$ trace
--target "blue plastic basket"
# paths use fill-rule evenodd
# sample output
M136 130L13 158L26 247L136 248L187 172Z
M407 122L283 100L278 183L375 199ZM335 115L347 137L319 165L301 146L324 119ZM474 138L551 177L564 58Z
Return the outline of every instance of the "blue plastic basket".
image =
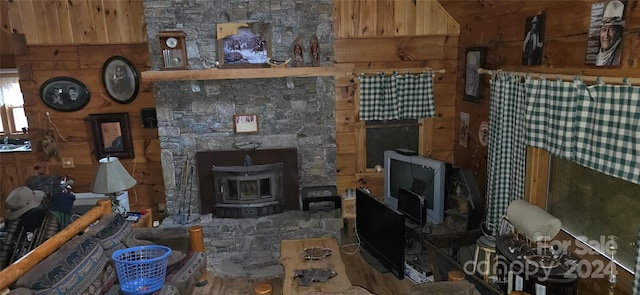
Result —
M121 291L127 295L142 294L148 294L159 290L163 287L166 274L168 258L172 251L169 247L154 245L149 246L142 246L127 248L115 251L112 256L115 264Z

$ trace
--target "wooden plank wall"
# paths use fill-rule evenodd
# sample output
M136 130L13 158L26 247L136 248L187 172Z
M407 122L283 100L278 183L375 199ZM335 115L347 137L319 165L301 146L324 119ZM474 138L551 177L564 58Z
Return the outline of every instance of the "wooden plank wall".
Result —
M95 153L94 137L88 118L89 114L117 113L124 112L129 114L135 159L120 159L122 164L138 183L129 193L131 206L137 208L149 208L163 202L165 198L157 128L142 128L140 113L141 108L155 108L155 99L151 83L141 83L139 93L133 102L126 104L117 103L106 94L102 82L102 66L107 59L115 55L123 56L132 62L138 72L148 69L148 45L144 43L116 45L80 45L28 46L28 54L16 56L20 75L21 88L25 101L25 109L29 122L30 136L34 149L34 157L47 162L47 173L51 175L69 175L75 182L73 186L75 192L89 192L98 165ZM61 112L48 108L40 98L40 86L48 79L61 76L72 77L82 82L89 89L91 96L89 104L82 109L74 112ZM41 144L44 130L52 130L56 135L59 156L50 158L45 155ZM75 168L62 168L60 157L73 157ZM51 116L46 116L47 111Z
M29 137L34 148L29 159L23 159L27 167L16 166L7 156L2 158L0 177L4 179L12 171L17 171L12 182L3 183L2 197L17 184L23 184L26 177L36 174L68 175L75 180L74 192L88 192L98 165L94 152L93 136L88 119L89 114L125 112L129 114L135 155L135 159L121 159L122 163L138 182L134 189L129 190L131 208L135 209L156 208L157 204L165 202L164 184L160 159L160 150L157 128L147 129L141 127L140 109L155 107L155 99L151 83L141 83L139 95L129 104L117 104L106 94L101 81L102 64L110 57L116 55L123 56L132 62L138 72L148 69L148 50L142 0L55 0L51 1L29 0L12 1L0 0L1 43L12 43L11 49L15 52L30 130ZM45 80L59 76L68 76L79 80L87 86L91 94L90 104L78 111L65 113L52 110L43 104L39 95L39 88ZM56 130L58 143L58 157L50 158L45 155L41 146L44 129ZM75 168L63 169L60 157L73 157ZM51 122L46 119L45 112L50 112Z
M86 44L131 43L146 42L147 33L144 18L143 0L53 0L49 1L35 0L0 0L0 26L1 30L13 34L25 34L27 45L62 44Z
M626 26L624 36L622 66L614 68L605 68L585 65L584 60L590 16L591 4L600 1L468 1L440 0L441 5L460 23L460 49L458 53L459 87L462 87L465 48L476 46L487 46L486 69L499 69L537 73L553 73L575 75L638 77L640 73L640 54L638 50L640 37L640 9L635 5L628 5ZM456 145L455 157L460 165L474 170L482 192L486 191L486 172L487 148L480 146L476 149L476 138L481 121L488 121L489 113L489 86L488 77L484 76L481 85L485 99L480 103L468 102L458 95L456 117L462 112L470 113L470 130L475 135L469 137L469 144L467 148ZM526 17L546 13L545 35L542 66L521 66L522 45L524 38ZM542 187L547 183L540 183Z
M591 8L591 4L602 1L504 1L499 0L477 1L440 0L441 5L460 23L460 46L458 57L459 80L462 81L462 73L465 48L473 46L487 46L487 69L500 69L537 73L555 73L559 74L628 77L640 77L640 8L635 1L629 1L627 6L621 66L610 68L586 66L584 62ZM526 17L546 13L545 33L542 66L521 66L522 45L524 38ZM456 147L455 158L460 164L474 169L483 191L486 187L486 147L482 147L475 151L474 141L471 137L469 148ZM457 118L460 111L470 113L470 130L477 134L480 122L489 120L489 102L487 98L480 103L468 102L457 96ZM579 286L579 294L607 294L607 276L603 278L580 279ZM625 271L620 271L615 294L630 294L633 283L633 275ZM546 182L532 179L526 183L537 187L529 187L529 192L542 192L542 196L525 196L525 198L535 200L545 200ZM484 94L488 96L489 86L488 77L483 77L482 85ZM534 171L536 166L532 165L527 171Z
M392 71L398 69L419 71L427 68L444 69L447 73L435 75L434 89L437 118L424 120L420 132L420 154L450 162L456 161L453 156L455 119L455 98L458 93L456 86L458 63L457 58L459 26L436 1L424 0L382 0L378 1L358 0L334 0L334 48L337 71L335 90L336 96L337 185L338 190L366 186L378 197L383 197L383 174L366 168L365 157L365 133L364 122L360 121L358 115L358 107L359 103L357 73L366 70Z

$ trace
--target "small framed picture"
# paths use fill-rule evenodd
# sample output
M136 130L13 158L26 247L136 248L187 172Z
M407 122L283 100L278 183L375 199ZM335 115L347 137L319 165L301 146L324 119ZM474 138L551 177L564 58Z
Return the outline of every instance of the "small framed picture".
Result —
M234 117L234 131L237 133L258 133L259 129L258 120L258 114L235 114Z
M104 63L102 70L102 82L107 94L116 102L122 104L127 104L133 101L137 96L139 89L139 80L137 72L132 64L126 58L119 56L113 56Z
M97 160L109 156L115 156L119 158L134 158L134 153L128 113L108 113L106 114L89 114L89 119L96 147L95 153Z
M485 51L487 49L484 47L472 47L466 49L466 59L465 82L465 92L464 99L471 101L478 102L481 100L480 89L480 75L477 70L482 67L483 67Z
M532 16L526 18L522 52L522 65L531 66L542 64L542 56L545 25L545 14L538 15Z
M43 83L40 89L40 96L45 105L52 109L63 112L70 112L79 110L85 107L89 103L90 97L90 93L86 86L80 81L70 77L56 77L48 80Z

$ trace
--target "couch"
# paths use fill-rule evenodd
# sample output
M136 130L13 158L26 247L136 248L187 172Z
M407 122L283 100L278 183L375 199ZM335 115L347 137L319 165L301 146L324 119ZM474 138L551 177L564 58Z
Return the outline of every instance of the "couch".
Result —
M135 231L123 216L113 213L103 214L99 220L82 233L73 236L54 252L40 260L23 274L14 276L18 279L10 285L10 294L119 294L120 292L116 270L111 255L117 250L129 247L152 244L152 242L136 237ZM196 286L205 283L202 278L206 277L206 258L205 253L186 249L173 249L169 262L164 287L155 294L178 294L186 295L191 294ZM4 270L13 275L15 271L10 267ZM26 261L32 257L25 257ZM24 268L18 265L17 269ZM188 228L182 228L186 232Z

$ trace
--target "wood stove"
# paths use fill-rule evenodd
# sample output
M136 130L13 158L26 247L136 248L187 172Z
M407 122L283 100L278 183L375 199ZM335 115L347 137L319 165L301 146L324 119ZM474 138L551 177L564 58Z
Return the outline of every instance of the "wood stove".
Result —
M283 163L274 163L270 164L256 165L212 167L215 192L215 202L214 213L216 217L223 218L249 218L275 214L283 212L284 206L283 181Z

